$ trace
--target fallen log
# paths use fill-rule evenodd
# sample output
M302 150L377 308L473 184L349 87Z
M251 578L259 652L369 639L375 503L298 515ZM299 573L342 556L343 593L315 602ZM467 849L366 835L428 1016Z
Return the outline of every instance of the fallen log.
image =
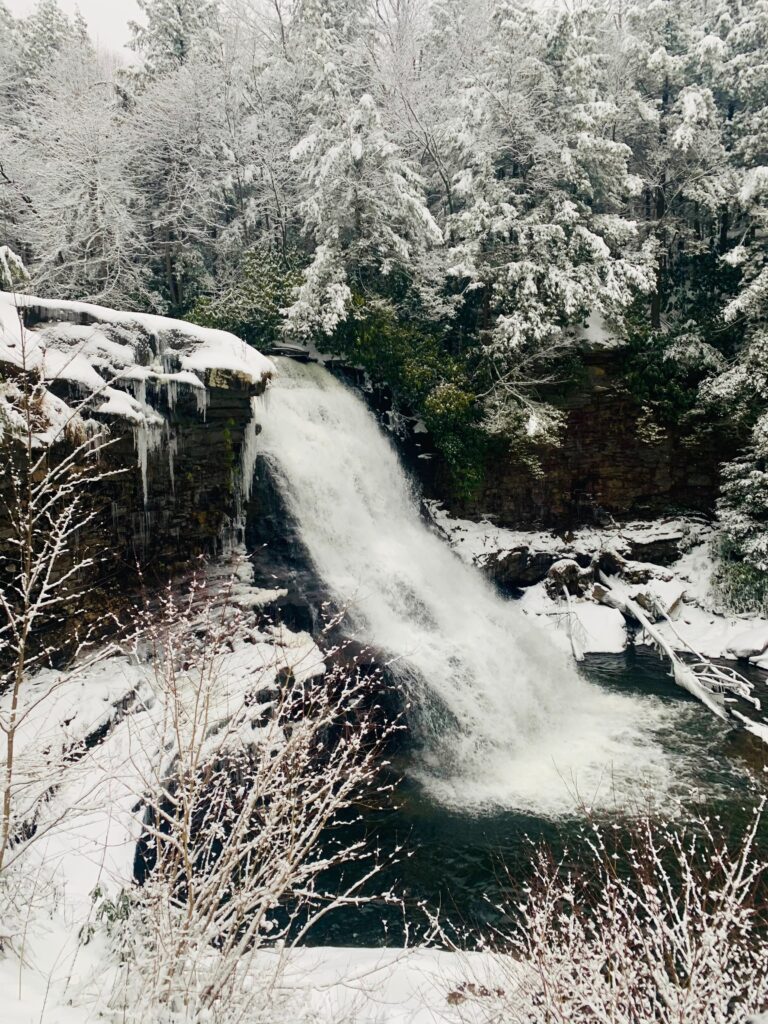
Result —
M738 681L739 691L734 687L726 687L724 682L715 689L710 689L691 664L683 661L638 603L628 593L623 585L618 581L612 581L600 570L601 593L597 595L602 602L620 610L624 615L638 623L660 651L666 656L671 665L673 677L677 685L684 689L706 706L716 715L724 721L738 721L726 704L725 689L732 689L742 695L741 689L745 688L751 693L751 684L740 676ZM701 665L716 668L703 655L693 652Z

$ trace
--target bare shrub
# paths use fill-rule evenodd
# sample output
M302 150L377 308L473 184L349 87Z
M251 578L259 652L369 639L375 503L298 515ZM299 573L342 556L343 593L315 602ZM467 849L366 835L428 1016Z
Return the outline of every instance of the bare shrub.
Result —
M11 849L28 839L28 824L18 807L18 796L30 787L29 767L19 772L17 740L26 720L40 701L25 702L21 692L29 678L43 667L79 659L78 672L110 652L106 645L95 653L93 643L104 635L106 618L97 614L82 615L93 589L93 570L100 556L83 540L101 514L94 496L99 483L119 472L105 468L101 457L112 442L107 429L80 415L87 412L93 395L71 407L50 392L51 377L46 375L44 355L38 339L26 330L20 313L16 363L0 373L0 460L3 464L3 481L0 492L0 694L5 696L0 712L0 872L8 866ZM61 676L60 686L72 677Z
M578 876L542 850L535 856L533 880L519 905L498 907L516 923L510 933L495 936L503 954L505 980L497 997L486 999L487 1020L535 1024L639 1024L653 1021L662 1024L718 1024L746 1022L768 1006L768 958L765 954L766 928L766 862L760 858L757 840L762 811L761 803L741 842L734 848L708 819L685 828L645 821L634 828L629 842L618 845L607 831L594 826L586 864Z
M257 960L258 951L300 942L323 916L338 907L365 902L365 887L380 867L363 843L330 834L359 799L378 796L388 787L378 782L382 745L396 726L386 721L371 692L376 683L356 670L324 669L322 657L310 638L263 626L255 634L239 610L208 598L197 584L182 605L169 588L157 609L145 612L138 633L152 664L152 730L139 732L140 716L136 718L136 746L151 744L162 754L143 774L146 797L142 859L143 883L126 892L120 902L100 908L109 918L122 969L111 1003L123 1020L181 1021L250 1020L267 997Z

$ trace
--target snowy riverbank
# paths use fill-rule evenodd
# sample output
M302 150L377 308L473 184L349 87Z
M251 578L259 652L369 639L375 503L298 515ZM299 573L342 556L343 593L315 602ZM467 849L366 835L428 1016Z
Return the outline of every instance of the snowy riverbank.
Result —
M747 661L768 671L768 619L755 615L735 615L724 612L713 591L712 580L715 566L711 551L714 529L703 520L674 517L645 522L638 521L602 529L585 527L561 537L552 533L508 530L486 521L474 522L451 517L435 502L428 507L434 523L463 561L478 566L488 577L504 584L500 574L513 561L519 581L521 569L532 576L529 585L515 587L524 610L541 622L564 649L570 650L569 628L572 616L578 643L583 653L621 653L631 643L644 643L643 633L632 633L620 611L600 603L595 574L588 567L604 557L620 565L630 591L635 597L646 595L663 606L672 622L659 621L658 628L673 649L683 652L692 648L709 658ZM570 562L573 575L582 574L570 599L571 616L561 588L551 582L567 577Z
M119 1021L120 967L109 922L132 885L136 847L143 827L142 799L164 763L162 720L168 709L158 689L152 658L139 652L115 654L78 674L40 673L24 695L25 725L19 736L19 761L36 838L6 877L15 913L0 926L0 985L7 1024L89 1024L95 1020ZM430 949L264 948L251 960L240 985L257 993L249 1019L264 1024L393 1024L484 1024L509 1008L515 987L525 977L521 966L483 954L458 954ZM259 609L272 603L281 592L254 588L249 562L238 556L210 573L228 605L243 612L229 636L230 651L216 694L215 718L227 719L246 691L260 697L234 725L233 736L258 733L275 679L289 670L298 682L324 670L323 655L309 635L259 624ZM576 598L577 614L602 648L627 642L626 634L620 637L615 610ZM522 599L528 613L550 624L562 644L568 643L560 611L541 583L530 587ZM230 1018L211 1016L212 1024Z
M0 991L3 997L2 1024L83 1024L97 1020L119 1020L120 965L109 923L133 882L136 852L144 825L143 800L148 786L162 775L166 749L162 739L169 705L159 682L151 651L120 651L65 673L51 670L38 673L23 694L19 712L24 720L17 737L16 778L24 793L24 819L34 839L4 873L3 905L10 910L0 923ZM416 949L279 948L263 948L251 959L241 985L258 993L249 1019L265 1022L412 1022L485 1020L486 1000L473 994L489 992L499 965L489 956ZM310 636L260 622L260 609L280 593L253 587L250 565L239 553L209 573L209 581L231 619L228 656L221 662L210 718L227 724L234 741L270 743L264 723L276 679L289 673L298 684L326 671L323 655ZM246 692L258 695L242 716L242 697Z

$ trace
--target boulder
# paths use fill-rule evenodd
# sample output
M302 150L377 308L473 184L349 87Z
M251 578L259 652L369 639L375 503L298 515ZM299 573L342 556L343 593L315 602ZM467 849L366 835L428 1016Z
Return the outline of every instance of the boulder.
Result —
M486 576L503 589L513 590L529 586L540 582L545 578L550 567L558 559L554 553L539 551L533 552L526 546L522 545L514 549L483 555L478 561L478 565Z
M746 660L757 657L768 649L768 625L764 623L752 627L737 634L728 644L726 648L727 652L736 658Z
M548 595L554 599L562 597L564 588L573 596L583 596L594 582L594 571L590 568L583 569L574 559L560 559L553 564L548 571L545 585Z
M628 546L628 552L630 559L639 562L647 562L666 567L670 566L678 560L683 552L683 536L682 531L670 531L666 534L662 534L645 538L640 535L629 535L624 538Z

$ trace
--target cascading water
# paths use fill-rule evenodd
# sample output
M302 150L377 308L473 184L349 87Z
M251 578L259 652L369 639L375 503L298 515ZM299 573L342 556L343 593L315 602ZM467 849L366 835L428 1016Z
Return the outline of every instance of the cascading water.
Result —
M389 653L393 671L412 698L415 709L413 725L422 742L416 774L438 799L467 806L502 805L555 813L580 805L625 803L642 779L644 792L664 793L674 772L654 733L668 729L666 708L658 701L609 693L584 681L568 658L525 613L496 594L476 570L462 563L421 519L415 494L392 446L361 399L321 367L279 360L280 376L272 389L263 419L258 448L270 464L317 571L339 604L344 606L357 637Z

